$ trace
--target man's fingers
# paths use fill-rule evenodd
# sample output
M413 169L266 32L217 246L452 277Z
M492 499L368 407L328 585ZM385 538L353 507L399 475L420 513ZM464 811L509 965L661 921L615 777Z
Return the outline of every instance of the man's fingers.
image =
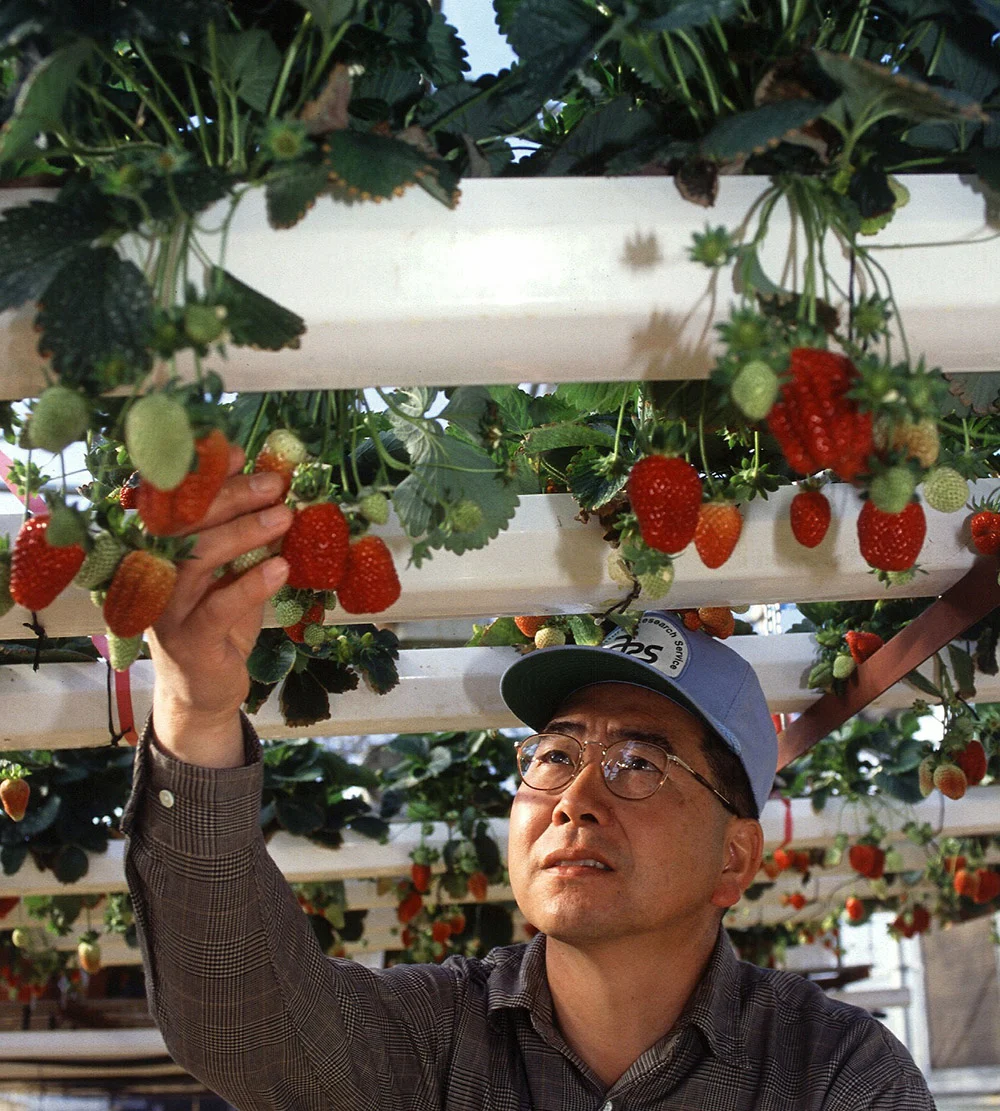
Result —
M190 531L199 533L276 502L281 496L284 487L282 477L270 471L248 476L237 472L227 479L209 509L204 519Z
M259 630L262 605L287 581L288 565L284 559L275 557L256 566L227 585L211 591L205 597L187 622L192 637L196 642L199 636L208 635L221 640L240 630L241 624L245 625L247 616L253 614L255 619L248 643L240 645L248 654Z

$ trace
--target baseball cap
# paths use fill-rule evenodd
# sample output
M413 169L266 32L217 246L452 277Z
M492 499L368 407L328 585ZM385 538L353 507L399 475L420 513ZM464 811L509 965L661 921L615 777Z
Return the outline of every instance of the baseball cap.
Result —
M565 645L532 651L507 668L501 679L500 695L514 714L533 729L542 730L564 700L577 690L600 682L623 682L659 692L691 712L713 730L744 765L759 816L770 793L777 768L777 736L758 678L746 660L719 640L699 630L688 630L677 616L660 610L644 613L633 634L617 628L598 646Z

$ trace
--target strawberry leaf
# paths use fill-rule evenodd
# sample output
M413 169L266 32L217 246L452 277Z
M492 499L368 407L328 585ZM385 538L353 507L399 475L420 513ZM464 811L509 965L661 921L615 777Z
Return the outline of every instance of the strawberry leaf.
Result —
M281 826L290 833L297 836L308 836L323 826L325 821L324 810L316 803L305 800L300 800L279 792L275 797L275 815Z
M517 627L512 617L501 617L485 625L473 625L473 634L466 647L481 647L522 646L532 643L531 639L521 632Z
M567 468L569 488L584 510L595 510L605 505L621 492L627 481L629 467L624 461L618 460L617 464L611 464L609 456L594 448L587 448L576 454Z
M361 637L366 632L372 632L371 640L367 645L360 643L354 650L353 663L362 674L367 684L375 693L384 694L395 687L399 681L396 663L399 653L399 639L388 629L379 630L372 626L354 626L353 631Z
M307 668L328 693L337 694L355 690L359 683L359 677L351 668L332 659L325 659L320 658L310 660Z
M238 33L217 35L217 54L223 80L230 84L238 97L251 107L260 112L267 111L271 93L281 65L281 56L270 34L261 28L251 28Z
M227 308L226 324L234 344L268 350L299 347L299 337L305 332L305 322L301 317L240 281L223 269L214 267L205 284L219 303Z
M283 719L289 727L306 727L328 719L330 715L329 696L318 680L307 671L291 671L284 680L279 693L279 703Z
M320 195L329 190L328 172L325 166L297 164L276 172L267 182L265 192L268 221L275 228L290 228L302 219Z
M458 33L455 27L450 24L442 12L436 11L433 16L427 29L426 41L431 57L424 61L424 67L433 84L439 86L461 80L464 74L470 70L465 43Z
M801 128L818 117L827 106L824 102L807 99L801 99L766 104L750 111L737 113L718 122L700 142L698 149L701 156L719 161L731 161L756 153L764 153L767 148L776 146L784 136Z
M427 158L411 145L393 138L375 134L346 130L330 133L325 143L326 167L331 181L345 191L349 197L365 200L384 199L399 195L408 187L416 183L419 174L431 172Z
M322 31L324 35L329 35L334 28L352 18L360 6L360 0L296 0L300 5L311 13L316 24Z
M575 421L536 430L529 434L524 441L525 450L532 453L543 452L559 448L595 445L596 446L612 447L614 443L614 435L610 432Z
M86 852L77 845L66 844L58 851L51 865L53 874L60 883L68 884L76 882L86 875L89 869L89 860Z
M66 385L93 381L93 371L97 370L97 385L101 390L140 380L150 366L149 342L152 328L152 294L145 277L135 264L121 258L110 246L78 250L63 267L46 289L36 321L41 331L40 350L51 352L52 365Z
M260 684L270 687L282 680L291 670L296 658L296 645L280 630L262 630L247 662L247 669L251 679Z

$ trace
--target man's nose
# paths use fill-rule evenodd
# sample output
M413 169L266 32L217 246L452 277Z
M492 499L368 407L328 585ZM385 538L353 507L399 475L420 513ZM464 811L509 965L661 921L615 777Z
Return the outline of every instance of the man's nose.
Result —
M558 800L554 806L552 820L554 824L583 823L601 824L607 819L608 807L614 798L605 781L602 767L603 753L599 745L588 746L584 750L583 763L573 780L559 792Z

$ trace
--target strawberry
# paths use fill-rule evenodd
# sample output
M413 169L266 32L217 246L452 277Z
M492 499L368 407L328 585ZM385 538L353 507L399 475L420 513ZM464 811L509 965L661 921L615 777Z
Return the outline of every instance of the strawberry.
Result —
M187 474L194 455L194 434L186 411L179 401L163 393L151 393L140 398L129 408L125 422L125 438L130 457L143 479L150 482L161 490L170 490L179 485Z
M781 872L785 870L793 865L794 858L792 853L782 848L780 848L774 851L773 858L774 862Z
M863 663L884 645L883 638L876 633L858 630L849 630L843 635L851 656L856 664Z
M56 547L48 543L46 536L51 517L47 514L40 514L29 519L22 524L14 543L11 560L10 594L15 603L33 611L45 609L72 580L79 570L85 558L84 548L79 544Z
M89 590L95 589L105 583L110 578L125 552L123 544L110 532L103 530L94 536L92 545L74 579L75 584Z
M397 918L400 923L404 925L408 923L419 913L423 906L423 899L420 893L416 891L413 891L397 905Z
M851 846L849 850L849 862L852 868L861 875L870 879L880 879L884 871L885 853L880 847L864 843L860 843Z
M968 783L965 773L957 764L946 762L939 765L935 770L933 776L933 785L947 797L956 800L962 798L966 791Z
M139 656L143 643L143 637L141 633L129 638L122 638L117 636L109 630L107 634L108 648L108 661L112 669L117 672L127 671Z
M921 761L918 768L918 781L920 793L924 797L928 797L934 789L933 779L934 763L933 757L928 756Z
M849 678L854 672L857 666L856 661L848 654L839 654L834 659L832 665L832 674L834 679L845 680Z
M146 479L141 482L137 497L136 507L148 532L157 537L180 532L195 525L203 519L227 477L229 460L229 444L223 432L217 428L195 441L195 469L188 472L177 486L170 490L161 490Z
M450 917L449 922L452 935L460 935L466 930L466 918L463 912L457 912Z
M923 905L917 904L907 911L900 913L892 922L892 928L906 938L911 938L918 934L926 931L930 925L930 914Z
M20 902L20 896L10 896L8 897L0 897L0 920L4 919Z
M912 502L899 514L890 514L882 512L870 501L866 501L858 517L857 528L860 550L863 557L872 567L885 571L903 571L912 567L921 549L926 533L926 520L922 506L917 502Z
M296 589L331 590L340 587L348 561L349 525L337 504L327 501L309 504L297 510L282 543L281 553L290 565L287 585Z
M488 877L481 871L476 871L469 875L468 880L468 892L474 899L481 902L485 900L487 896L488 886Z
M818 490L806 488L801 490L794 496L790 505L790 522L792 533L798 543L808 548L813 548L819 545L825 537L831 521L831 509L827 497Z
M974 513L971 517L969 522L972 540L974 546L979 553L990 556L1000 554L1000 514L988 508L983 508Z
M956 894L973 899L978 895L980 881L978 874L970 869L962 868L955 872L953 879L953 888Z
M973 739L960 751L956 755L954 761L965 775L969 786L978 785L985 776L987 769L987 760L984 749L980 741Z
M30 785L24 777L17 776L9 778L4 778L0 784L0 803L8 817L15 822L19 822L24 818L30 796Z
M933 466L938 457L940 449L940 440L937 422L932 418L925 418L915 423L909 420L903 420L888 432L886 446L894 450L903 450L907 457L916 459L921 466L927 468Z
M399 599L401 587L389 549L380 537L366 535L350 545L346 566L338 591L339 602L345 611L352 614L373 613L386 609Z
M538 631L548 620L548 616L515 616L514 622L516 626L522 634L532 639Z
M285 632L289 639L296 643L304 643L305 637L305 630L309 627L317 624L321 625L324 619L325 612L321 603L314 603L308 610L303 613L300 619L293 624L284 627Z
M692 631L696 631L702 627L702 623L701 618L697 609L687 609L681 612L682 622L686 628Z
M761 359L754 359L743 365L732 382L731 395L733 402L750 421L760 421L767 417L777 396L779 388L779 380L773 369Z
M806 904L806 896L801 892L795 892L786 896L787 900L787 905L789 905L796 910L801 910Z
M101 948L96 942L80 940L77 950L78 960L81 968L90 975L96 974L101 968Z
M130 638L138 635L158 620L168 603L176 582L177 570L173 562L148 550L131 550L122 560L114 574L103 605L103 617L110 631L118 637Z
M308 452L299 437L289 429L275 429L268 435L255 459L253 470L255 474L266 470L280 474L284 483L283 496L288 493L295 468L308 459Z
M435 942L442 943L446 942L451 936L451 928L448 921L439 919L433 922L431 929L432 938Z
M845 911L849 920L856 923L863 921L866 915L866 909L861 899L855 896L849 896L845 901Z
M872 449L872 414L859 412L856 402L846 396L858 378L857 369L846 357L820 349L799 347L790 352L789 379L768 417L769 427L791 467L803 475L829 468L845 481L850 481L867 468L867 458Z
M118 494L118 499L119 503L123 509L136 509L138 502L138 496L141 479L137 471L130 476L129 480L120 487Z
M364 518L374 524L383 525L388 521L390 508L390 504L385 494L376 491L361 497L358 504L359 511Z
M56 385L45 390L35 403L28 421L27 434L31 447L55 453L60 452L70 444L82 438L89 424L90 412L88 403L84 396L76 390L64 386Z
M908 467L900 465L886 468L874 475L869 486L869 497L873 504L885 514L899 514L906 508L914 493L916 484L914 476Z
M762 862L761 867L768 879L775 880L782 870L775 861L773 856L765 856Z
M958 855L954 856L946 856L942 858L946 873L954 876L959 871L966 868L967 861L965 855Z
M650 547L669 554L681 551L695 537L702 497L702 483L698 472L691 464L680 458L649 454L632 467L628 478L627 489L632 508L636 515L643 541Z
M974 903L983 904L991 902L1000 895L1000 873L987 868L981 868L976 870L977 891L973 897Z
M694 538L695 547L704 565L713 569L720 567L729 559L739 538L742 528L742 518L738 507L734 504L726 502L708 502L701 505L699 510Z
M965 505L969 497L969 483L955 468L940 465L927 474L923 481L923 495L927 505L938 512L947 513L957 512Z
M697 615L705 632L719 639L727 639L735 630L735 618L732 611L727 607L700 607L697 611Z
M411 881L415 889L422 894L426 894L429 890L431 878L431 868L429 864L416 862L411 865Z
M537 631L533 639L536 648L541 649L549 648L566 645L566 634L559 628L552 626L545 626Z

